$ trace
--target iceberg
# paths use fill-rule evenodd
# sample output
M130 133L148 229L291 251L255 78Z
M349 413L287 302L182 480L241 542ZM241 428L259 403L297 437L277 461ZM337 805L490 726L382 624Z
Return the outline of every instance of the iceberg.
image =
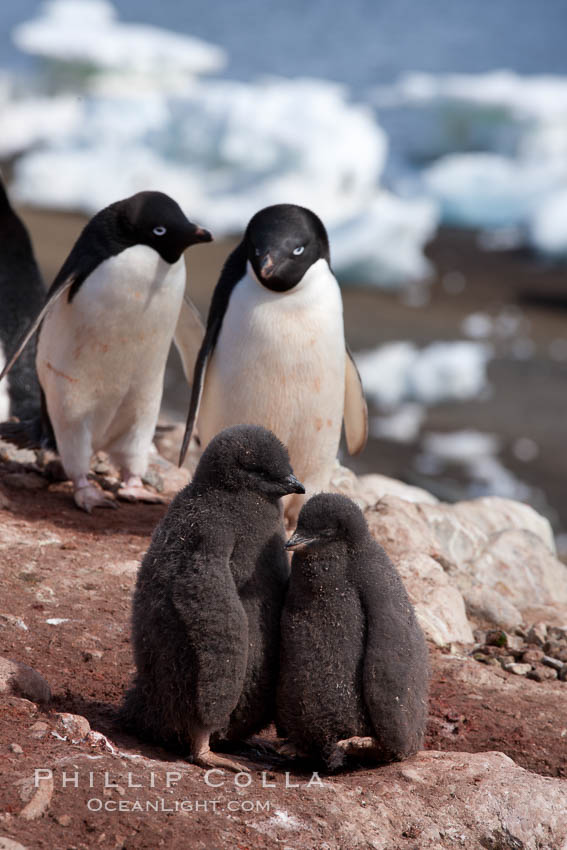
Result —
M527 223L535 206L556 187L558 182L567 178L567 161L551 162L532 160L528 162L496 154L480 153L452 154L442 157L424 170L421 176L423 193L437 201L440 205L443 222L455 226L482 228L504 228Z
M410 182L406 176L405 185L439 202L443 222L451 225L492 229L496 238L483 233L482 244L491 248L498 247L499 235L507 234L510 244L526 243L537 252L553 259L565 259L567 255L567 238L565 198L567 194L567 76L527 75L502 70L481 74L433 74L412 72L401 76L393 85L375 88L372 100L381 110L386 127L388 110L404 110L406 128L414 120L420 130L405 134L403 155L409 166L429 162Z
M171 32L147 25L119 22L114 6L106 0L48 0L41 5L39 16L16 27L13 33L13 41L22 51L58 62L72 63L101 72L121 71L147 76L156 75L162 80L174 75L198 75L217 72L225 66L227 59L225 52L219 47L196 38Z
M246 82L201 76L221 69L226 57L221 49L175 33L120 21L108 0L49 0L41 6L38 17L17 27L13 37L21 49L53 62L55 94L21 98L0 90L0 113L3 129L0 154L24 153L15 164L12 194L18 201L47 208L70 209L92 214L107 204L146 188L167 192L218 235L241 232L258 208L285 201L305 205L319 214L330 232L333 266L339 276L356 282L400 288L429 275L431 268L423 253L424 244L434 235L438 218L436 202L427 199L398 197L380 187L389 142L370 105L352 102L347 87L326 80L269 78Z

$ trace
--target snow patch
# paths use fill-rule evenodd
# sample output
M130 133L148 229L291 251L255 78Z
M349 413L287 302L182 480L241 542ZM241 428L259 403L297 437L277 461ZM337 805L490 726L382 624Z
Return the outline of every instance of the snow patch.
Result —
M361 352L355 356L366 394L375 404L390 407L397 405L404 401L415 401L428 405L451 400L461 401L479 396L487 387L486 368L492 353L491 346L480 342L457 341L453 342L436 342L421 350L409 342L390 343L368 352Z

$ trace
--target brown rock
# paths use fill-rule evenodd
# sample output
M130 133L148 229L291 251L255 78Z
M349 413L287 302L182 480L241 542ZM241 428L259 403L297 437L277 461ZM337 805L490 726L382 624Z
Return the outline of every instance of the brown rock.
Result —
M0 836L0 850L27 850L27 848L23 845L18 842L11 839L5 836Z
M23 631L28 631L28 627L24 621L19 617L10 614L4 613L0 613L0 627L11 627L19 629Z
M42 816L47 810L50 804L54 788L53 778L51 777L38 779L37 788L31 799L21 811L19 816L25 820L35 820Z
M89 722L85 717L68 713L57 713L55 716L57 723L57 731L73 740L83 740L91 730Z
M501 630L491 630L487 632L486 639L486 644L489 646L503 647L507 647L508 643L508 636L505 631Z
M526 676L532 669L530 664L514 663L507 663L503 665L503 666L506 671L520 676Z
M33 472L14 472L4 475L2 480L4 485L12 489L23 489L31 491L46 489L49 482L42 476Z
M555 669L545 666L542 664L536 664L532 670L527 674L527 678L533 679L537 681L544 681L557 679L558 673Z
M547 625L544 623L535 623L529 630L527 636L528 643L532 643L538 646L543 646L546 640L547 634Z
M467 589L463 586L463 596L465 601L467 612L470 616L477 617L509 631L515 630L522 622L523 617L519 609L501 594L489 587L477 585Z
M462 597L457 588L452 585L445 572L436 560L425 554L416 552L410 556L403 556L398 559L396 565L415 608L418 619L427 637L437 645L442 646L454 643L471 644L474 639L468 622Z
M100 650L90 649L83 651L82 656L84 661L100 661L103 657L104 653Z
M559 672L563 667L563 662L558 659L545 655L544 655L542 659L542 663L546 666Z
M522 654L521 658L522 662L531 664L535 664L540 663L544 655L543 649L536 648L527 648Z
M0 657L0 693L9 693L27 698L34 702L48 702L51 698L50 687L44 678L36 671L27 665Z
M9 498L7 494L4 489L0 485L0 509L5 510L10 508L11 503Z

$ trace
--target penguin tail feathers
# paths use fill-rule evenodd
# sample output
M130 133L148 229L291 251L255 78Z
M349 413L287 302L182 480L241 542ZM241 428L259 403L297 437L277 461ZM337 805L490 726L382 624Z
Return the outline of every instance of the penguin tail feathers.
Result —
M52 435L46 432L44 428L42 419L39 415L35 418L18 421L7 421L0 424L0 439L16 446L21 449L49 449L56 450L55 442Z

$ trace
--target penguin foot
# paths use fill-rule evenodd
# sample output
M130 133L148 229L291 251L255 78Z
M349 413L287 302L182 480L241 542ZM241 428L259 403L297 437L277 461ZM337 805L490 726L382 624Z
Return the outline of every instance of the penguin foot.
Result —
M213 752L207 748L194 755L191 762L199 766L208 769L215 768L229 770L236 773L245 772L249 772L251 767L235 761L231 759Z
M374 762L379 760L380 752L380 747L378 741L371 737L364 737L354 736L350 738L341 740L336 743L330 756L327 760L327 764L330 769L337 769L344 764L346 758L351 757L359 760L363 762Z
M274 748L279 755L289 759L304 759L308 757L302 750L289 740L287 740L279 744L275 744Z
M94 483L88 482L84 484L76 485L74 489L74 501L79 508L90 514L94 507L111 508L115 509L118 507L115 500L111 496L104 494Z
M162 496L149 490L140 482L139 484L135 483L125 483L121 485L116 494L118 499L129 502L143 502L151 504L166 504L167 500Z

